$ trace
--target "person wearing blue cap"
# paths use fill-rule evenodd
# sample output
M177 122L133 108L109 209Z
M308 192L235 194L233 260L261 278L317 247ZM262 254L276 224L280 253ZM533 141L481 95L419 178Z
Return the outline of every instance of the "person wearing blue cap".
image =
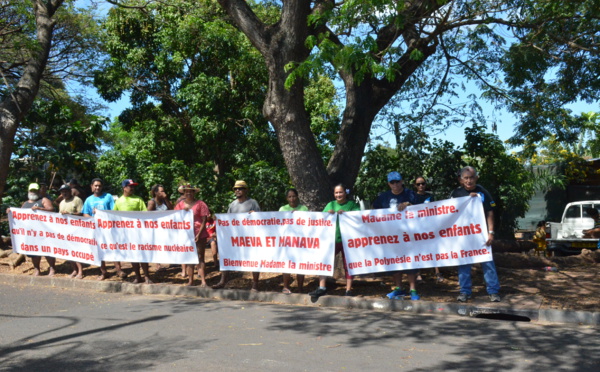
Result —
M392 171L387 176L388 185L390 190L380 193L373 203L373 209L391 209L401 211L405 209L408 205L418 204L415 192L410 189L405 188L403 183L402 176L397 171ZM403 271L392 271L395 286L394 290L387 295L391 299L401 299L407 294L401 288L402 277ZM416 290L416 280L418 269L405 270L409 283L411 300L419 300L420 298Z

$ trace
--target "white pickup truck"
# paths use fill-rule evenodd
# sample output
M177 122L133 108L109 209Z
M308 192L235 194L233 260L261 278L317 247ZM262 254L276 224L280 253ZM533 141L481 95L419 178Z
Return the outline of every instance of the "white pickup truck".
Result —
M590 229L594 226L594 220L585 212L587 208L593 208L600 209L600 200L583 201L568 203L564 210L561 223L549 222L546 225L546 239L548 251L552 252L556 255L571 255L580 254L582 249L588 249L593 250L597 249L598 239L593 239L583 238L583 230Z

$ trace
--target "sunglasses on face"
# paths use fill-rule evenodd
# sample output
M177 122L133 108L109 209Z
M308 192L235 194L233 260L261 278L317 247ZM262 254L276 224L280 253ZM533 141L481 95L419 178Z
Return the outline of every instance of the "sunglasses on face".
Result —
M423 182L421 183L416 183L416 186L423 186L427 184Z
M245 188L234 188L234 191L243 190L247 189Z
M389 182L392 184L396 184L401 182L402 181L394 180Z

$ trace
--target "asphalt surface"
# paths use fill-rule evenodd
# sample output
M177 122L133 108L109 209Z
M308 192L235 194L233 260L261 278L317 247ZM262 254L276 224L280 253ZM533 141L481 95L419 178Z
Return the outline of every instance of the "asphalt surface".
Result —
M36 278L33 283L9 283L0 276L0 371L75 371L147 370L154 371L364 371L395 370L428 371L456 370L461 371L600 371L600 340L596 327L482 319L465 316L433 316L409 312L371 311L327 307L288 305L200 298L187 296L104 293L83 288L39 285L45 282Z
M600 326L600 312L577 311L546 309L541 308L542 298L538 296L526 296L517 295L505 296L501 303L490 303L487 297L474 298L466 303L440 303L428 301L421 301L377 299L368 299L356 297L324 296L315 301L305 294L294 294L288 295L272 292L260 292L254 293L247 290L214 290L209 288L187 287L170 284L139 285L123 282L79 280L67 278L52 278L45 276L36 277L30 276L0 274L0 280L10 284L54 287L68 289L82 289L99 292L135 294L146 294L193 297L198 298L250 301L319 307L372 310L388 312L403 312L417 314L452 315L467 317L548 323Z

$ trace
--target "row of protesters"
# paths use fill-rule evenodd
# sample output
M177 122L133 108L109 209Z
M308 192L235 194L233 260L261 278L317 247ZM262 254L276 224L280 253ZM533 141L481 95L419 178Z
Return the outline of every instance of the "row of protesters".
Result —
M380 194L373 204L375 209L391 208L395 210L401 211L410 205L433 201L432 195L425 192L425 181L423 177L417 177L416 182L418 189L417 193L404 187L401 175L397 172L390 172L387 177L389 190ZM463 196L477 197L481 199L488 229L488 237L485 244L490 246L494 238L494 215L495 203L489 192L482 186L477 183L479 177L475 168L469 166L461 169L458 175L458 179L460 186L451 193L450 198L465 197ZM502 299L499 294L500 286L494 260L481 263L488 294L491 302L498 302ZM355 203L347 199L348 191L341 185L337 185L334 189L335 201L331 202L325 207L325 211L331 213L341 213L348 211L361 209ZM457 301L462 302L468 301L472 295L471 264L458 265L458 273L460 292ZM416 290L416 277L419 270L406 270L409 282L411 300L420 300ZM387 296L393 299L402 298L406 293L400 288L402 272L393 272L396 288ZM321 276L319 280L319 286L316 290L309 293L310 297L317 298L326 294L325 277ZM346 270L346 295L351 296L352 279L347 272L346 264L344 258L344 266ZM336 253L341 250L341 238L338 221L336 228ZM594 229L585 232L591 235ZM440 280L439 271L436 271ZM284 280L284 289L287 287Z
M51 212L56 211L52 202L46 195L47 191L46 184L31 183L28 188L28 200L23 203L21 208ZM70 186L66 184L59 187L59 193L61 194L59 206L59 213L63 214L82 215L82 211L83 203L81 199L72 195ZM33 256L32 254L31 258L34 269L34 276L39 276L41 273L41 256ZM71 276L79 279L83 278L82 265L76 262L71 262L74 270ZM54 276L56 271L56 257L45 256L49 266L49 276ZM10 208L5 212L10 213Z

